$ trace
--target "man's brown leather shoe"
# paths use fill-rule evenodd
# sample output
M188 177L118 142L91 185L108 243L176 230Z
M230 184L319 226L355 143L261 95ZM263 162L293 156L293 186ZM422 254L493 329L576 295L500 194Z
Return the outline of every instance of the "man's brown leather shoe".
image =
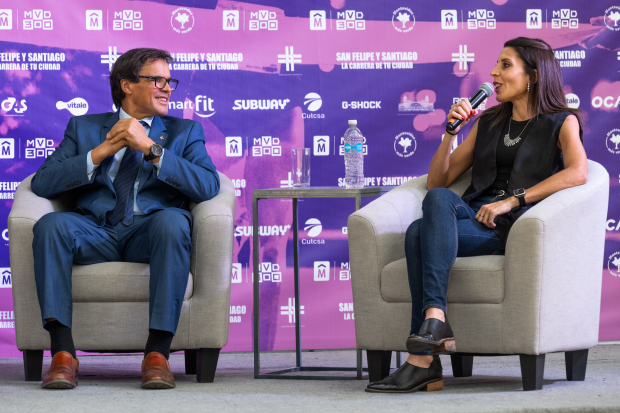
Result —
M142 363L142 382L141 387L145 389L168 389L176 387L170 368L168 361L163 355L157 352L150 352L144 359Z
M55 354L52 359L51 365L42 382L41 387L47 389L74 389L78 384L78 380L77 376L79 367L79 361L72 356L69 352L62 351Z

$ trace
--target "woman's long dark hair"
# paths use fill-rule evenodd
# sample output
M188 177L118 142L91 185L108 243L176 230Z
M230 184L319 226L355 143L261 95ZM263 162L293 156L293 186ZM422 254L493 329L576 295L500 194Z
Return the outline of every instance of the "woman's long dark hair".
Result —
M579 115L581 110L568 108L563 88L563 80L559 62L555 59L553 51L550 45L541 39L523 37L519 37L505 42L504 47L512 47L524 63L524 69L531 79L538 79L535 83L531 84L528 101L529 111L536 115L557 113L567 111L575 114L581 125L583 121ZM494 116L490 128L494 127L503 119L512 115L513 102L504 102L490 108L484 112L484 116ZM534 71L537 70L537 77Z

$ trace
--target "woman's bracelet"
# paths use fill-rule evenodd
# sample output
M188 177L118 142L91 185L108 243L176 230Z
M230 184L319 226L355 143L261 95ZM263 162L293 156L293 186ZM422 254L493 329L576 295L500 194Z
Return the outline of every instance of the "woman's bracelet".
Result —
M446 133L452 136L454 136L458 134L459 133L453 133L455 134L448 132L446 129Z

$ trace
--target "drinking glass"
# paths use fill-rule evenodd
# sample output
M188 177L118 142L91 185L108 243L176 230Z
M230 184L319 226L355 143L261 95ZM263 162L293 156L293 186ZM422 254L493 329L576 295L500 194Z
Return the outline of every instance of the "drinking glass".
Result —
M293 187L306 187L310 185L310 148L292 148L292 179Z

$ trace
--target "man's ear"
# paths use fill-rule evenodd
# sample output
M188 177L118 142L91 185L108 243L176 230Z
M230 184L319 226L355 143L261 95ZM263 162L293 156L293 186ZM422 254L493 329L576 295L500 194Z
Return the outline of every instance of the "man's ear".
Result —
M132 93L132 82L126 79L121 79L120 81L120 85L122 90L125 94L126 95L131 95Z

